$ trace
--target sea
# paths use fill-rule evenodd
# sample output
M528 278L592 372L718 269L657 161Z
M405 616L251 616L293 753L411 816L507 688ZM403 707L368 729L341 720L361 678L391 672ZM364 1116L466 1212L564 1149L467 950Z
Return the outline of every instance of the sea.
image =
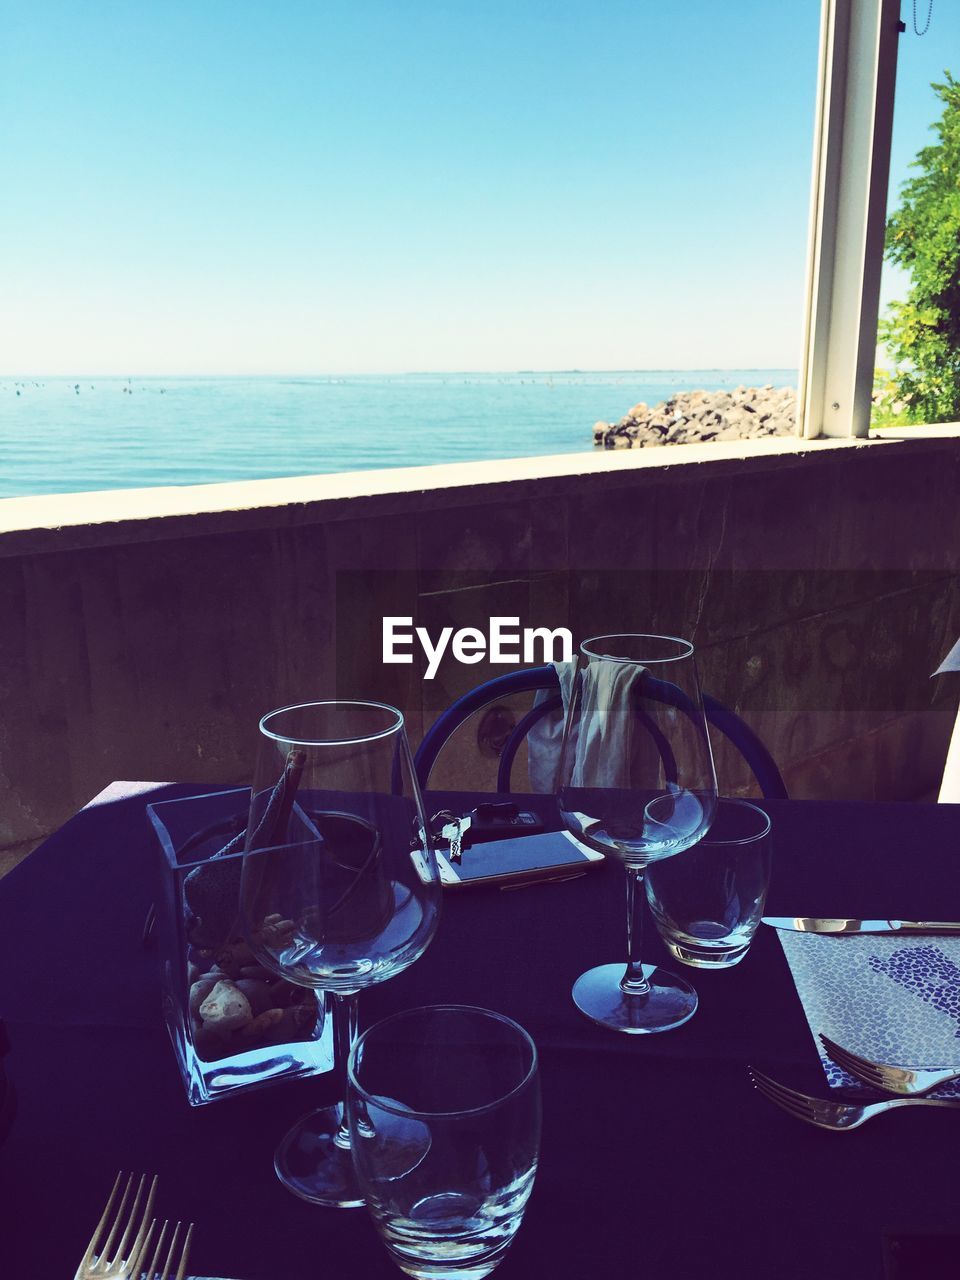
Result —
M729 390L737 386L796 386L796 369L677 370L371 374L347 376L253 377L0 377L0 497L297 476L378 468L591 451L594 422L619 420L640 400L652 406L683 390Z

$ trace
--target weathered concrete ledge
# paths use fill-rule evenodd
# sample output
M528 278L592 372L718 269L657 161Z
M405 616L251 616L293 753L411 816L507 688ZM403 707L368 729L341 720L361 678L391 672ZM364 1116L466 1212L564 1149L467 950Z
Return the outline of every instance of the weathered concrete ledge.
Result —
M939 445L950 452L960 438L959 425L929 428L887 429L873 433L869 440L781 437L684 445L683 449L593 452L328 474L281 479L69 493L0 499L0 556L148 541L269 526L291 527L325 521L398 514L406 510L439 510L468 503L559 496L576 487L599 485L612 492L681 468L718 478L785 468L837 452L870 452L893 443L907 455Z
M488 626L490 616L519 617L521 625L568 626L577 640L607 631L632 630L688 635L698 647L707 689L742 713L769 746L796 798L905 798L936 790L956 709L956 684L928 678L960 633L960 428L882 432L869 441L784 439L526 459L228 484L12 499L0 502L0 852L40 838L114 779L134 776L241 785L249 781L258 719L268 708L313 697L375 697L404 709L413 743L453 697L505 668L445 661L432 682L417 665L383 665L381 618L409 615L435 635L443 627ZM465 731L435 776L437 786L492 787L496 764ZM725 790L747 785L729 754L719 761Z

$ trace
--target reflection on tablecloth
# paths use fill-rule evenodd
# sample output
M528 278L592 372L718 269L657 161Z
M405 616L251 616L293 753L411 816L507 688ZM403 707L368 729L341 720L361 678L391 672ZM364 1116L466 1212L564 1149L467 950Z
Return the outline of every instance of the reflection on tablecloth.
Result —
M878 1062L917 1068L960 1067L960 937L864 935L838 938L800 932L780 931L779 936L830 1086L853 1087L858 1083L828 1059L817 1036L821 1031L843 1047ZM960 1096L960 1082L938 1089L936 1096Z

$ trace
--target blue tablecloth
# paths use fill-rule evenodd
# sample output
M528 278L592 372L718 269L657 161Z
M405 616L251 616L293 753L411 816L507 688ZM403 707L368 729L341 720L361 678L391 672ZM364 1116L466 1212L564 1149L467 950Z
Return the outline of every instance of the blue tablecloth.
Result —
M693 1021L668 1035L631 1038L597 1028L577 1013L568 993L581 970L622 957L624 946L623 872L607 864L578 880L506 892L486 888L447 895L439 934L426 955L405 974L361 996L362 1022L417 1004L454 1001L496 1008L527 1026L541 1050L544 1109L542 1164L524 1225L498 1275L556 1280L733 1277L882 1276L882 1234L957 1229L956 1153L960 1146L960 1113L898 1112L851 1134L827 1134L790 1120L751 1090L747 1062L812 1091L824 1088L816 1053L776 936L764 928L743 965L726 973L689 972L702 1000ZM211 789L182 785L114 793L84 810L0 883L0 1007L14 1045L7 1064L20 1095L19 1114L0 1158L0 1274L21 1280L64 1280L72 1274L118 1168L159 1172L163 1209L198 1223L193 1269L257 1280L386 1280L396 1273L364 1212L319 1210L290 1197L272 1175L272 1150L287 1124L332 1094L327 1077L276 1087L199 1109L188 1108L159 1011L155 955L140 946L144 913L154 894L154 853L144 803ZM770 802L775 842L771 913L960 919L960 806ZM643 952L647 960L666 958L651 926ZM549 798L525 797L553 826L557 821ZM446 793L428 800L430 811L459 801Z

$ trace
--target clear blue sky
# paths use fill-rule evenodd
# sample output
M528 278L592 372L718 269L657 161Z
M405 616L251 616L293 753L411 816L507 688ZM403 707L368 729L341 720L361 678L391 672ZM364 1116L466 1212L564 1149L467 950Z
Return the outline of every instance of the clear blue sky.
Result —
M820 2L553 0L189 0L0 0L0 373L83 374L334 372L463 369L794 366L799 345ZM960 50L960 6L938 1L928 37L905 36L895 177L901 178L934 110L928 85Z

